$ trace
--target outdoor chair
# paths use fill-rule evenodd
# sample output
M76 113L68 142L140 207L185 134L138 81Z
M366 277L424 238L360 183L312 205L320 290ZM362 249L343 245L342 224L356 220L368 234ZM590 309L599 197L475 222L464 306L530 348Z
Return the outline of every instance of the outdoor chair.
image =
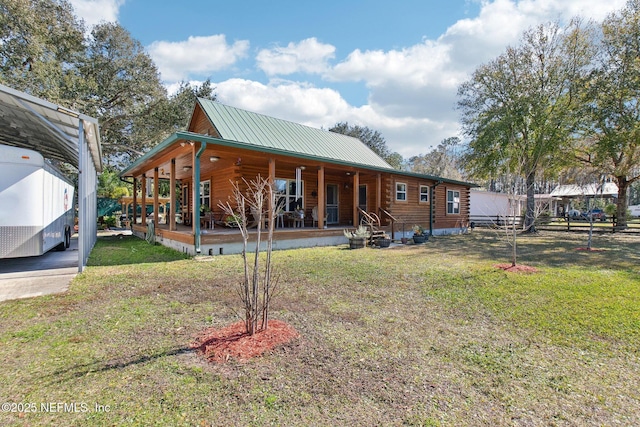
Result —
M316 206L314 206L312 210L313 226L314 227L316 227L318 224L318 207ZM325 212L323 223L323 226L326 227L327 225L327 216Z

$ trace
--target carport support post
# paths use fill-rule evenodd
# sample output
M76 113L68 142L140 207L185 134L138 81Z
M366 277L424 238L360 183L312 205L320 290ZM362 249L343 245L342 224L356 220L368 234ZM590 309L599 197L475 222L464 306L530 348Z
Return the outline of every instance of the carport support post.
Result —
M78 248L79 252L78 261L78 272L83 272L85 262L84 257L87 247L87 237L85 231L89 229L85 225L88 218L87 203L85 196L87 190L86 173L83 166L84 166L83 159L85 155L85 143L84 136L83 121L79 119L79 127L78 156L79 160L78 183L78 199L79 203L78 226Z

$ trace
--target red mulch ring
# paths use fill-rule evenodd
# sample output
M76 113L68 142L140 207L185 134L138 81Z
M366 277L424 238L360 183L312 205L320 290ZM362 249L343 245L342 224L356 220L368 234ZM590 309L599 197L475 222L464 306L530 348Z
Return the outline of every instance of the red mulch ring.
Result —
M299 336L296 330L286 323L278 320L270 320L267 330L262 330L251 336L245 332L245 321L240 321L220 329L210 328L204 331L190 347L199 349L209 361L216 363L226 363L231 357L240 361L246 361L278 346L289 342Z
M585 247L579 247L574 250L582 251L595 252L601 252L605 250L603 249L589 248Z
M536 273L538 270L534 267L533 267L522 265L517 264L514 266L510 264L500 264L493 266L496 268L502 269L502 270L510 272L519 273Z

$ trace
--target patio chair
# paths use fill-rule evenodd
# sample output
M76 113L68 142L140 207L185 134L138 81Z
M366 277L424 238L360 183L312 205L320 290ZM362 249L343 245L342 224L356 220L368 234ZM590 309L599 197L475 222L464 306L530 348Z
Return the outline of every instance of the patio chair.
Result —
M312 210L313 226L314 227L316 227L318 224L318 207L316 206L314 206ZM325 212L323 223L323 226L326 227L327 225L327 216Z
M260 219L259 221L260 214L257 209L253 208L251 208L251 214L253 218L253 222L252 220L248 225L248 228L252 228L260 226L262 230L263 229L267 228L268 224L268 216L263 213L262 224L260 224Z

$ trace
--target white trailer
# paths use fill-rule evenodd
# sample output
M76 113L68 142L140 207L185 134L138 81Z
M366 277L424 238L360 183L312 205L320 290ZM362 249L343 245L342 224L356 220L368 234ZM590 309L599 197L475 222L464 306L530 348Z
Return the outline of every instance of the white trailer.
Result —
M52 249L63 250L69 247L74 223L74 185L59 172L45 161L42 155L35 151L3 145L0 145L0 258L11 258L41 255Z

